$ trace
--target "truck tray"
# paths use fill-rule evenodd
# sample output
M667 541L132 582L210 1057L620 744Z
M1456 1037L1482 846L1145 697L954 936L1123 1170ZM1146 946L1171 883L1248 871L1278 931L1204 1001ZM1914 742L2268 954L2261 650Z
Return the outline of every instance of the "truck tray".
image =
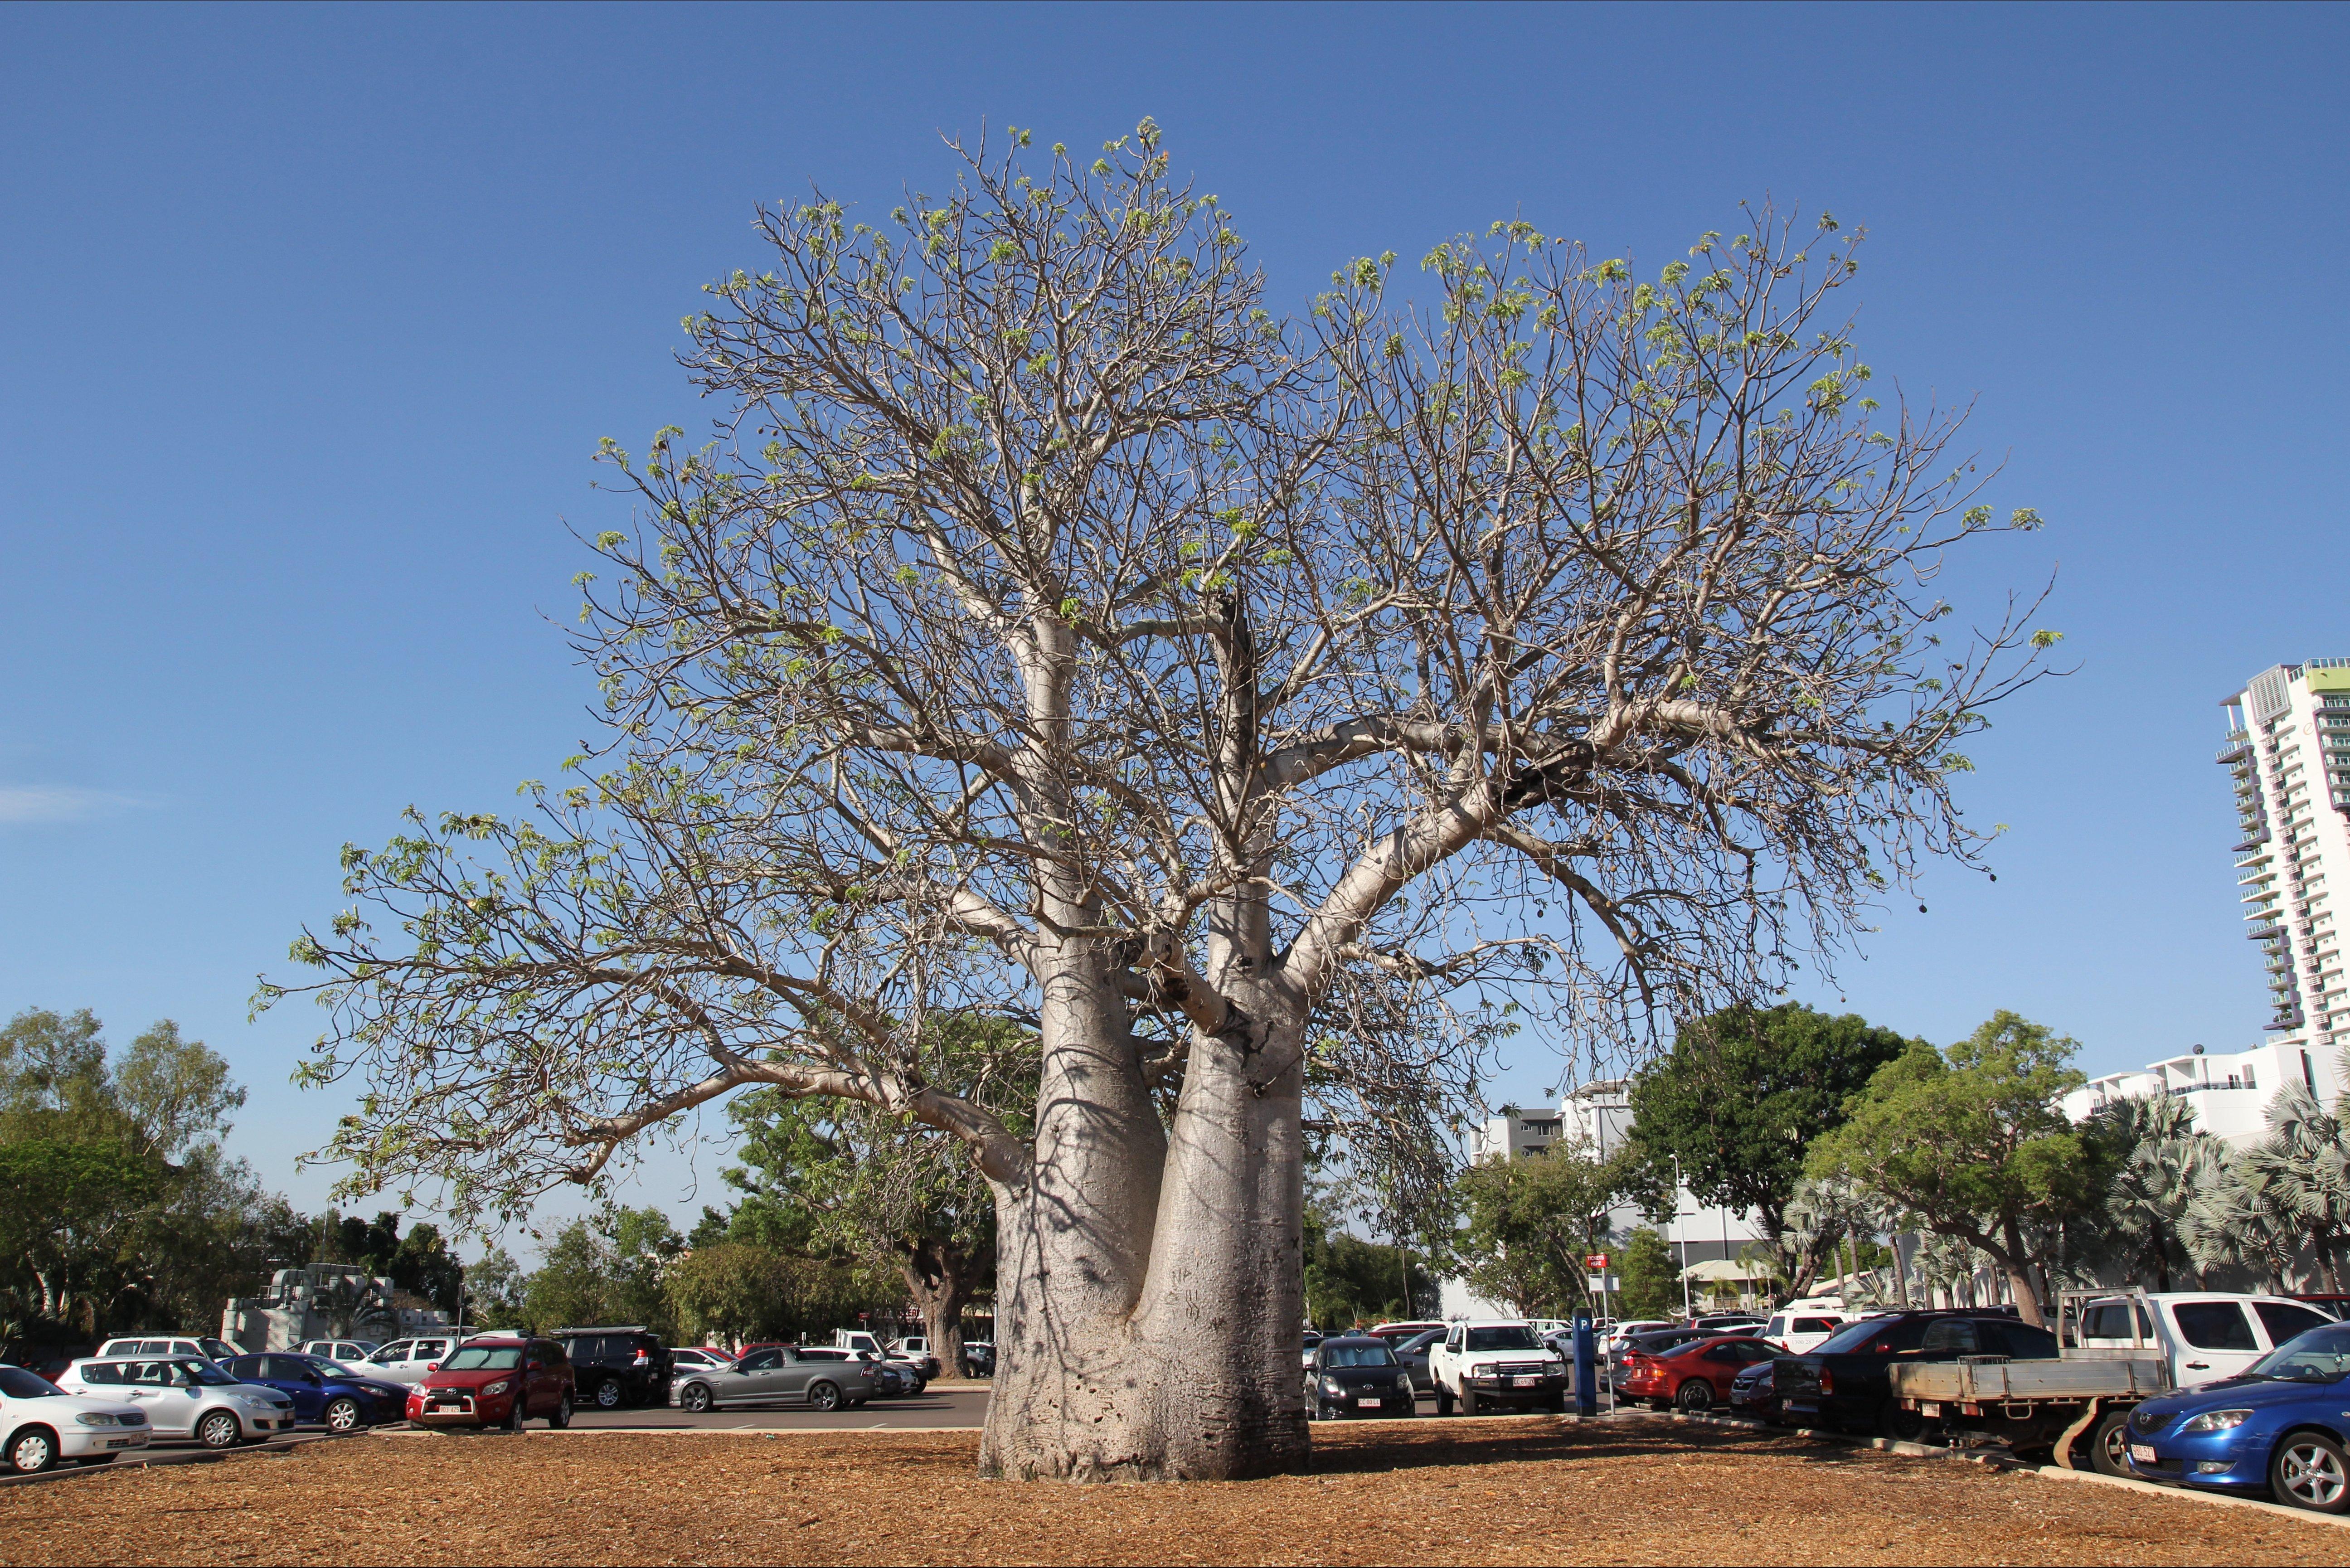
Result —
M2095 1397L2147 1398L2172 1390L2167 1362L2158 1352L2138 1356L2110 1355L2045 1360L1896 1364L1888 1369L1894 1397L1939 1402L1978 1404L2040 1399L2073 1400Z

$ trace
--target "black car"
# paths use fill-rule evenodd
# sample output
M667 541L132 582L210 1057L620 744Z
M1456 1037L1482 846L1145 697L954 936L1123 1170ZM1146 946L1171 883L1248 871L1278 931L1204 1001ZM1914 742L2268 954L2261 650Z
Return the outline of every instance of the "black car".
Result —
M611 1410L626 1405L666 1405L671 1379L671 1359L668 1348L644 1325L564 1328L557 1334L575 1374L577 1395L581 1404Z
M1315 1347L1305 1378L1308 1417L1326 1420L1361 1414L1381 1417L1412 1417L1417 1411L1411 1378L1385 1340L1368 1334L1324 1337Z
M1778 1357L1773 1364L1773 1395L1787 1417L1799 1424L1814 1423L1914 1442L1926 1432L1928 1420L1917 1411L1904 1411L1892 1397L1888 1368L1898 1362L1949 1362L1973 1355L2003 1355L2017 1360L2055 1358L2059 1353L2054 1334L2022 1324L2015 1316L1991 1310L1895 1312L1848 1324L1805 1355Z
M1775 1390L1776 1357L1756 1361L1741 1369L1732 1379L1728 1406L1733 1414L1753 1417L1773 1424L1783 1424L1784 1419Z
M1404 1367L1417 1392L1432 1393L1435 1386L1429 1372L1429 1350L1445 1336L1446 1330L1441 1327L1420 1332L1391 1345L1398 1361Z

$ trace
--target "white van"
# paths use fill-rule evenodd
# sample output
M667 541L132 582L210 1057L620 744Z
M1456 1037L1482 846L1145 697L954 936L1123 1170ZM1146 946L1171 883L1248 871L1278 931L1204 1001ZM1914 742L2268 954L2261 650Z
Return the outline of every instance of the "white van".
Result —
M241 1349L217 1337L180 1335L176 1336L121 1336L106 1341L94 1355L99 1357L163 1356L178 1357L193 1356L218 1361L245 1354Z
M2328 1314L2307 1303L2276 1296L2200 1292L2146 1293L2134 1326L2130 1300L2120 1296L2084 1304L2079 1339L2083 1349L2123 1352L2137 1346L2158 1349L2169 1360L2174 1384L2183 1388L2235 1376L2281 1343L2335 1320Z
M1805 1355L1853 1318L1837 1310L1780 1311L1772 1315L1758 1336L1779 1345L1790 1355Z

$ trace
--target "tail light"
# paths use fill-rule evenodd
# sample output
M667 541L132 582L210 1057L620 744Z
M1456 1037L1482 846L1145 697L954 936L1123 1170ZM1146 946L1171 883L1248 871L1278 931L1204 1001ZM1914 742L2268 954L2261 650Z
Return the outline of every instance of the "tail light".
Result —
M1823 1395L1832 1395L1834 1391L1834 1385L1832 1373L1823 1367L1819 1375L1818 1381L1819 1392Z
M649 1365L649 1355L644 1350L639 1349L635 1354L632 1365L636 1366L644 1366Z

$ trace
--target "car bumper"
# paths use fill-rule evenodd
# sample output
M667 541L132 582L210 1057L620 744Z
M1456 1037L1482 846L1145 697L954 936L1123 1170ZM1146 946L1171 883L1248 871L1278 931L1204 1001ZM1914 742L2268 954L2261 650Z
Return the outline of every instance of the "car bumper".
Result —
M1351 1392L1335 1397L1325 1394L1317 1396L1320 1403L1326 1409L1341 1416L1359 1415L1375 1417L1416 1414L1416 1396L1389 1389L1376 1392L1357 1393Z
M514 1402L512 1395L483 1398L465 1393L454 1398L432 1402L412 1397L406 1406L406 1418L411 1424L429 1428L482 1427L502 1424L509 1417Z
M2268 1459L2271 1443L2265 1435L2246 1442L2233 1434L2217 1435L2207 1442L2176 1438L2147 1439L2131 1432L2127 1465L2132 1475L2146 1480L2222 1491L2263 1491L2268 1484ZM2149 1462L2139 1456L2150 1449L2154 1457Z
M1531 1377L1521 1376L1505 1379L1480 1379L1472 1376L1462 1379L1464 1392L1474 1394L1479 1399L1504 1403L1544 1401L1564 1396L1568 1390L1569 1379L1563 1376L1544 1376Z
M62 1459L82 1459L139 1450L147 1448L152 1440L152 1429L149 1428L88 1428L61 1422L57 1436L57 1452Z

